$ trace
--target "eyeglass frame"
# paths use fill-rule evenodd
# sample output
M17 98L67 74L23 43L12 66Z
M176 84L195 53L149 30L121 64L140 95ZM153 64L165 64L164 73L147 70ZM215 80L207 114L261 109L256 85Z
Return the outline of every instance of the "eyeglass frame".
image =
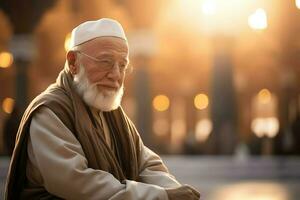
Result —
M81 54L79 55L83 55L92 60L97 64L95 65L101 66L102 64L102 68L104 68L106 67L107 68L102 70L104 71L111 71L114 67L116 62L114 59L112 64L111 62L110 65L111 66L103 66L105 61L96 58L85 53L81 51L77 51L79 50L75 51L75 52ZM128 63L127 62L126 67L123 68L119 66L118 67L119 72L122 73L128 74L132 72L133 71L133 67Z

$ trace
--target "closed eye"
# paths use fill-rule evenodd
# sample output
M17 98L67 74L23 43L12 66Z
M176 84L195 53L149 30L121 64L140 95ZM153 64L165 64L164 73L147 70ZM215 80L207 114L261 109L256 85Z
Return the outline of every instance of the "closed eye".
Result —
M113 65L113 61L111 60L99 60L100 64L109 66Z

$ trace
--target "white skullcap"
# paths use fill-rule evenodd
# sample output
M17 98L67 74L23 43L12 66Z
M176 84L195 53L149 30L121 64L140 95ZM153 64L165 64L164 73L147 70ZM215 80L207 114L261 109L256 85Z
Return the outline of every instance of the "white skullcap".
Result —
M117 37L121 38L127 41L124 31L121 25L118 21L111 19L107 18L103 18L96 21L87 21L79 25L72 30L69 47L70 49L78 45L98 37L108 36Z

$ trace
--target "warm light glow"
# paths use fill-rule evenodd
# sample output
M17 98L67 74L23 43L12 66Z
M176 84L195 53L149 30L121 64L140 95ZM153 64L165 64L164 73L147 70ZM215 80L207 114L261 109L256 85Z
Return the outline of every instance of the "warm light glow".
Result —
M184 120L182 119L178 119L173 121L172 120L171 131L171 143L174 144L178 144L182 142L186 132L186 124Z
M1 52L0 55L0 67L2 68L6 68L11 66L13 62L13 57L11 53L7 52Z
M296 6L299 10L300 8L300 0L296 0L295 2L296 4Z
M278 132L279 128L279 122L277 118L273 117L268 117L270 118L256 118L252 121L251 126L252 131L256 134L257 137L261 137L266 136L272 138L276 136Z
M218 199L243 200L287 200L291 199L289 193L289 188L287 188L287 186L283 184L270 182L257 181L255 182L243 182L236 184L231 184L227 185L216 190L211 199Z
M249 26L253 29L260 30L266 29L268 25L267 22L267 15L264 9L260 8L259 8L252 14L248 17L248 22Z
M209 100L207 95L205 94L199 94L195 96L194 100L194 104L196 108L202 110L206 108L207 108L208 104L209 104Z
M70 41L71 37L71 33L68 33L65 38L65 42L64 45L65 51L68 51L69 49Z
M165 111L169 108L170 102L168 97L164 95L160 95L156 96L153 100L153 107L158 111Z
M14 99L10 98L5 98L3 101L2 106L2 110L3 108L4 112L10 114L12 112L14 104Z
M216 2L212 0L207 0L203 2L202 8L202 12L206 15L212 15L216 14Z
M258 98L260 102L265 104L270 102L271 100L271 94L269 90L267 89L262 89L258 94Z
M158 136L162 136L167 135L169 128L169 124L167 120L163 118L162 119L158 119L155 121L154 121L153 125L153 129L154 133Z
M199 33L203 33L209 35L213 35L224 34L234 36L240 33L245 26L245 20L247 20L248 15L253 9L253 7L257 6L257 2L249 0L181 0L172 0L168 5L160 17L159 24L164 31L166 27L175 27L182 31L182 33L186 33L193 34L193 37L189 38L197 37Z
M206 141L206 140L211 132L212 130L212 124L211 120L207 119L201 119L203 120L199 120L196 125L195 136L195 137L198 142L202 142Z

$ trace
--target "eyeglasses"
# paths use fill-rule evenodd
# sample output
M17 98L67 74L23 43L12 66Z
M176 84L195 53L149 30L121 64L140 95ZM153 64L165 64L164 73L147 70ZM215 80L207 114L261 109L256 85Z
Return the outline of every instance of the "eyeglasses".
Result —
M75 51L78 53L84 56L85 56L90 59L95 63L95 65L99 66L103 71L110 71L114 68L116 61L116 60L109 58L104 58L98 59L82 52L80 51ZM118 62L118 66L120 74L121 73L131 73L133 69L131 65L124 61L120 61L122 62Z

